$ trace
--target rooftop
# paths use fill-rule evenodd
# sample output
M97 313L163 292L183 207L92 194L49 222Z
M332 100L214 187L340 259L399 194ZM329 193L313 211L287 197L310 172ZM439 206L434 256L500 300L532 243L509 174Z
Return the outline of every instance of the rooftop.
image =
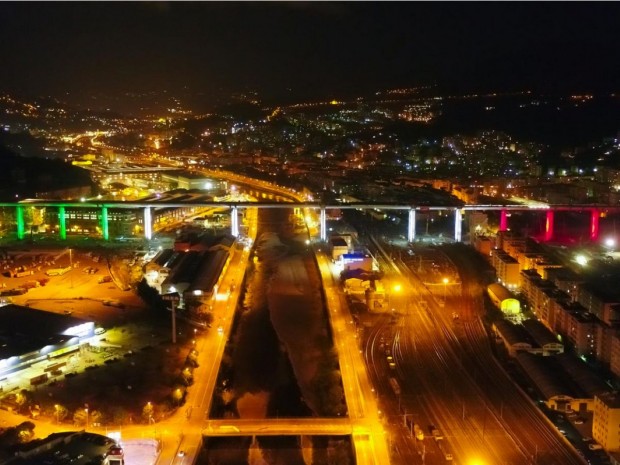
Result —
M22 354L39 349L47 345L54 345L71 339L75 335L65 335L68 329L88 322L88 321L73 317L11 304L0 307L0 360L15 355Z

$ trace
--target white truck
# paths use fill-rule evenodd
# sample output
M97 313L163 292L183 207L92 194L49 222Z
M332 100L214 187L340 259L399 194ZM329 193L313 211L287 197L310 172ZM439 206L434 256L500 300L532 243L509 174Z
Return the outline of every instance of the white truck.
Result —
M46 275L51 276L61 276L65 274L71 270L73 268L70 266L64 268L60 268L50 269L46 271Z

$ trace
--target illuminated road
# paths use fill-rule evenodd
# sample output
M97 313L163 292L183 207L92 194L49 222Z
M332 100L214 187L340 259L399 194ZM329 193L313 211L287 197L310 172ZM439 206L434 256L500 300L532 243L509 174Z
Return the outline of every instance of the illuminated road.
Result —
M342 302L338 287L334 280L331 272L329 259L324 254L317 254L317 258L323 279L323 284L332 325L334 342L338 350L342 380L347 401L349 416L357 428L366 430L357 434L357 440L354 441L358 465L365 464L390 464L389 454L386 441L386 435L380 418L374 390L368 378L364 360L358 347L355 326L348 311L347 302Z

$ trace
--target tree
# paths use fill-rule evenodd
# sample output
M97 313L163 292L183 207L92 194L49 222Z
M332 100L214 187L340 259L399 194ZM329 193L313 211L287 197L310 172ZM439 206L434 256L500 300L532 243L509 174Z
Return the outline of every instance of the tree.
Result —
M18 442L23 443L30 441L34 436L35 423L28 421L22 423L16 427Z
M192 369L188 366L187 366L181 371L181 376L185 385L189 386L193 384L193 376Z
M26 405L28 401L29 396L29 392L27 390L23 389L15 395L15 402L20 409Z
M181 405L185 396L185 387L181 386L175 386L171 394L172 399L175 405Z
M112 421L117 424L122 425L128 422L129 418L129 414L128 413L124 408L118 406L112 409Z
M198 367L198 352L196 349L192 349L189 353L186 359L186 363L190 366L196 368L194 367Z
M155 412L153 404L151 402L147 402L143 408L142 413L142 419L148 424L154 423L154 412Z
M161 297L155 288L148 285L145 279L139 282L136 288L138 294L147 305L152 309L163 313L167 313L167 308L166 303Z
M105 416L100 410L93 410L93 411L89 413L90 418L89 419L90 424L94 426L100 425L104 422Z
M69 413L68 409L64 406L60 404L55 404L53 409L52 414L54 421L58 422L59 423L66 419Z
M73 419L73 421L74 425L78 426L85 425L86 423L86 412L82 407L74 412Z

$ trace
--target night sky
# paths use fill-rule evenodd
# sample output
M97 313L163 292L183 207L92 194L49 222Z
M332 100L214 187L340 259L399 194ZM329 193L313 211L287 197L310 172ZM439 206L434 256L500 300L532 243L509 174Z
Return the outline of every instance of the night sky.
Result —
M193 3L161 2L135 3L21 3L0 3L0 90L33 94L121 93L164 90L175 91L185 86L213 95L223 91L256 90L264 97L301 99L317 97L347 95L387 88L434 84L449 90L503 90L526 89L550 91L620 91L620 6L617 2L599 3L467 3L329 3L325 2L269 3Z

